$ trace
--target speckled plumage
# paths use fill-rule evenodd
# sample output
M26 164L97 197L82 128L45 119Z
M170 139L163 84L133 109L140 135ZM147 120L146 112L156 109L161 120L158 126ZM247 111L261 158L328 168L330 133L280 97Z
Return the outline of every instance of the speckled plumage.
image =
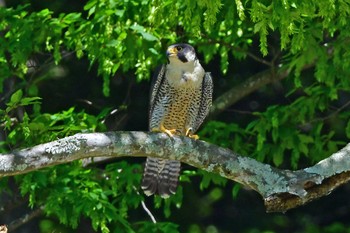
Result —
M197 130L207 115L211 106L213 86L212 79L210 73L205 73L197 58L194 50L192 46L185 44L178 44L168 47L167 54L170 63L162 66L156 76L151 90L149 127L151 131L159 131L168 133L170 136L174 134L187 136L197 138L194 134ZM180 171L180 162L176 161L147 158L142 184L142 188L147 195L151 195L156 193L165 198L176 192L177 184Z

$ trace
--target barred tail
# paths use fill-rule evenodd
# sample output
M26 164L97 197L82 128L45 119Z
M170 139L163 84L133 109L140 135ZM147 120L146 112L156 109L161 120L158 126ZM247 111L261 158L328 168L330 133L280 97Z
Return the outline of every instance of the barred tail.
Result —
M153 158L147 158L142 182L141 187L144 191L144 193L148 196L155 194L159 195L163 198L168 198L171 194L175 194L177 188L178 182L178 178L180 173L181 165L179 161L166 160Z

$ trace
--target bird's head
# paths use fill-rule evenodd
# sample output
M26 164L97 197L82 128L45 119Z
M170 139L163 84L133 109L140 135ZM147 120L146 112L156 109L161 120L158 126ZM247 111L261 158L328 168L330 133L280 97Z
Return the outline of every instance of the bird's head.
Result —
M166 52L167 57L170 63L173 62L179 62L179 61L183 63L193 62L197 59L196 54L194 49L191 45L182 43L178 43L180 44L176 44L169 46Z

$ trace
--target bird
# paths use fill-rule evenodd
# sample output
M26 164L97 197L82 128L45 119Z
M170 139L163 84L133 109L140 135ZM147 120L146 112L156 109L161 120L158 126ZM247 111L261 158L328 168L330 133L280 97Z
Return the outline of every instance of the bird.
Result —
M151 87L151 92L149 108L149 130L152 132L161 132L165 133L171 137L175 135L189 137L195 139L200 138L195 134L209 112L212 103L213 85L212 77L210 72L205 72L198 59L194 48L190 45L185 43L177 43L169 46L166 51L168 63L162 65L154 75ZM141 187L146 195L149 196L156 194L163 198L167 198L176 193L181 167L181 163L178 161L147 157Z

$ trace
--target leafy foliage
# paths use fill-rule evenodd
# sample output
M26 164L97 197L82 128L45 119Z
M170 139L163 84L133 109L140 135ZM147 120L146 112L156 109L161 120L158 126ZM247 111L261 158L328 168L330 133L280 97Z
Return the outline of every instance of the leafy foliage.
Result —
M36 172L17 178L17 180L20 184L22 195L29 195L29 202L30 206L41 205L45 206L45 212L49 215L53 215L57 217L61 223L70 225L72 228L76 228L82 215L91 219L94 230L100 229L103 232L110 232L108 225L112 224L126 232L133 231L131 226L127 219L129 208L137 208L140 204L143 198L134 188L140 183L140 165L130 165L125 162L122 162L109 165L103 170L82 168L81 163L75 163L68 165L61 165L54 168Z

